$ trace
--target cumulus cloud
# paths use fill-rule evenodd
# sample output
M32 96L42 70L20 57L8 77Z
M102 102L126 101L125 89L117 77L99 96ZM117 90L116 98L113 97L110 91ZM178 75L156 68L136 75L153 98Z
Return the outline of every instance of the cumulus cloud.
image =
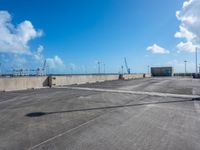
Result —
M185 64L184 61L179 61L175 59L174 60L168 61L166 64L166 65L171 66L173 66L175 70L173 71L178 72L185 72ZM193 71L195 68L195 64L191 61L187 61L187 65L186 66L187 66L186 70L188 71L186 72L193 72Z
M38 37L42 36L43 33L42 30L36 30L30 21L26 20L22 22L15 26L12 22L12 17L9 12L5 11L0 11L0 58L2 66L0 66L4 68L3 71L8 73L9 71L11 74L13 69L29 69L33 70L37 68L42 68L44 61L46 60L48 68L50 69L51 73L55 73L62 72L64 69L65 65L62 59L58 56L53 56L52 58L48 58L46 59L44 55L43 56L44 47L43 45L39 45L37 49L35 50L29 46L29 41L30 41Z
M152 46L148 46L146 50L152 52L150 53L159 54L166 54L171 53L169 51L164 48L157 45L158 44L153 44Z
M175 37L178 38L184 38L188 41L190 41L196 37L197 36L193 33L189 31L187 31L189 30L182 26L179 26L180 31L175 33Z
M0 11L0 52L9 53L30 53L28 43L31 40L41 36L42 35L42 31L40 30L36 30L30 21L26 20L15 26L12 23L12 16L6 11Z
M198 0L186 0L183 4L182 9L176 12L176 16L177 18L180 22L179 31L175 33L175 37L183 39L183 41L176 45L179 51L194 52L194 50L196 47L200 47L200 14L200 1Z
M44 59L43 54L44 47L41 45L40 44L36 51L33 55L33 56L35 59L36 60L40 61Z
M48 67L54 69L58 68L59 67L63 67L64 65L64 63L62 59L58 56L54 56L53 58L48 58L46 59Z
M178 44L177 44L176 48L177 46L178 52L184 51L187 52L191 52L191 53L195 52L196 48L200 46L196 45L195 45L190 41L186 42L181 42Z

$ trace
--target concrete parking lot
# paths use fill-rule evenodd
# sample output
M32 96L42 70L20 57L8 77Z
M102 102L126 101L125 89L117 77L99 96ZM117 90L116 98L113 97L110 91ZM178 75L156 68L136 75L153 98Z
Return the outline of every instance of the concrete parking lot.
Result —
M200 80L189 78L146 78L144 79L111 81L100 83L51 88L24 91L6 92L0 93L0 149L3 150L68 150L171 150L200 150L200 100L198 96L200 93Z

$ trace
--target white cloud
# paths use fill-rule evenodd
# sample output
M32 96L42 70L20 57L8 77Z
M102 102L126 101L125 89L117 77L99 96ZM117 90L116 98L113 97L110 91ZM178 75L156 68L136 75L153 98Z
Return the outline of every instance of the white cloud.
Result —
M200 14L200 0L186 0L183 4L182 9L176 12L176 16L177 18L180 22L179 31L175 33L175 37L177 38L181 38L185 41L180 42L177 46L177 47L179 51L194 52L195 46L198 47L199 47L200 43Z
M30 21L26 20L22 22L15 27L12 23L12 16L6 11L0 11L0 52L9 53L30 53L28 43L31 40L41 36L42 35L42 31L41 30L37 30L35 29Z
M195 52L196 48L196 47L200 47L198 45L194 45L192 42L188 41L189 42L181 42L178 44L177 44L176 48L177 46L178 52L184 51L187 52L191 52L191 53Z
M33 54L33 57L38 61L42 61L44 59L43 56L42 51L43 53L44 47L42 45L38 45L40 46L36 49L38 50Z
M63 61L59 56L55 56L52 58L48 58L46 59L48 67L51 68L56 69L58 67L64 67L65 66Z
M169 61L165 64L171 66L175 67L174 68L174 71L177 72L185 72L185 64L183 59L183 61L179 61L175 59L170 61ZM195 64L191 61L187 61L186 67L186 71L189 72L193 72L193 71L195 68Z
M188 6L194 1L192 0L188 0L184 2L183 5L183 9L184 9Z
M166 54L171 53L169 51L164 48L161 47L156 44L151 45L153 46L148 46L146 50L152 52L150 53L159 54Z
M178 38L186 38L187 40L188 41L189 41L195 38L197 36L195 35L191 32L186 29L185 27L181 26L179 26L180 31L175 33L175 37Z
M11 72L12 74L12 69L32 69L41 68L43 65L45 58L44 54L43 56L44 47L41 45L38 46L37 50L33 51L29 47L29 41L30 41L38 37L42 36L43 32L40 30L36 30L30 21L26 20L22 22L17 25L16 26L12 24L12 16L6 11L0 11L0 59L2 64L6 70L4 68L4 71ZM52 70L50 71L53 73L63 72L65 65L61 58L58 56L54 56L54 57L46 59L48 68Z

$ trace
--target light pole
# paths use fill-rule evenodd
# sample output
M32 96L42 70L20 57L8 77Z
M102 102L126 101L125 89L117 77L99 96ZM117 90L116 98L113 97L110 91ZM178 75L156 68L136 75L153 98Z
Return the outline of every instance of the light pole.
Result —
M104 71L104 75L105 73L105 62L103 65Z
M199 74L200 72L200 63L199 65Z
M71 69L71 74L73 74L73 68L71 66L70 71Z
M87 66L84 66L85 70L85 74L87 74Z
M196 64L196 75L198 72L198 67L197 62L198 64L197 57L197 48L196 46L195 52Z
M2 73L1 70L1 62L0 64L0 77Z
M100 62L98 60L98 74L100 74Z
M187 61L186 60L184 61L185 65L185 75L187 71L186 69L187 65L186 67L187 63Z

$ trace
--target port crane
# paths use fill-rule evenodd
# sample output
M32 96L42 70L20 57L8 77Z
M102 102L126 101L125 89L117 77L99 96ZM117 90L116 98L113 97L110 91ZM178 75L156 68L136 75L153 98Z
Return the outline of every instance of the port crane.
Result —
M124 58L124 61L126 69L128 74L130 74L130 68L128 66L126 58Z
M46 75L46 61L45 59L42 69L42 74L45 75Z

